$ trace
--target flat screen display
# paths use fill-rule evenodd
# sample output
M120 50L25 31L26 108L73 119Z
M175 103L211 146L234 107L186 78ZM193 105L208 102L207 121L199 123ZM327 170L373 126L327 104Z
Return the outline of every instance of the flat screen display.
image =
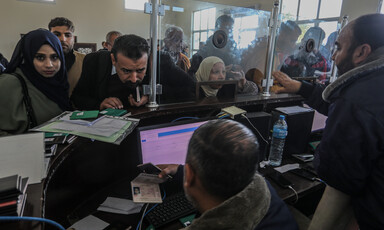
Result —
M172 123L165 124L159 125L154 126L142 127L138 129L139 143L139 153L141 157L142 163L147 163L151 162L155 165L160 164L184 164L187 152L188 144L191 137L193 133L198 127L207 122L208 121L201 121L197 122L188 122L190 123L176 125Z

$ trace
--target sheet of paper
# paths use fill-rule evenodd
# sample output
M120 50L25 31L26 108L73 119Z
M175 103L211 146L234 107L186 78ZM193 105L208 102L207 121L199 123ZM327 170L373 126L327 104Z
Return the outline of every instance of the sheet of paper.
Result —
M298 163L293 163L295 164L287 164L280 167L276 167L275 170L281 173L284 173L290 170L295 169L300 167Z
M128 214L139 213L143 205L143 204L134 203L132 200L125 199L113 197L107 197L107 199L102 203L98 209L100 211L112 212L113 213Z
M44 178L45 174L44 155L45 150L44 143L44 133L28 133L30 134L14 135L10 136L0 137L0 177L4 177L12 175L17 174L23 177L29 177L29 184L40 183L42 178Z
M111 118L104 117L91 126L84 126L70 123L66 122L59 122L53 125L51 128L64 130L80 132L85 133L102 136L104 137L108 137L116 133L130 121L113 119Z
M307 108L299 106L292 106L288 107L282 107L274 108L277 110L282 112L286 114L292 114L305 112L309 111L313 111L312 110L311 108Z
M74 224L70 227L67 229L84 230L102 230L108 226L109 224L94 216L90 215L80 220Z

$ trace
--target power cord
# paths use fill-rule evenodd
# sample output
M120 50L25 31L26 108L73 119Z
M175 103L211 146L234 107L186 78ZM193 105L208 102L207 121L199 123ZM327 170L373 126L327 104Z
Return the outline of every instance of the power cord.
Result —
M65 230L65 228L63 226L56 222L55 221L43 218L35 217L26 217L8 216L0 216L0 222L3 221L35 221L47 223L52 225L61 230Z
M293 201L294 204L297 203L298 199L298 194L295 189L291 186L288 186L288 188L292 190L295 194L296 198L294 202Z
M215 116L219 119L224 119L222 118L230 117L230 114L227 113L222 111L222 112L219 113Z
M241 114L241 116L245 118L248 122L256 131L263 141L268 145L269 143L261 134L257 128L256 128L245 114Z
M146 213L146 211L149 205L149 203L147 203L143 212L143 214L140 220L140 224L137 226L139 226L139 230L141 230L143 220Z

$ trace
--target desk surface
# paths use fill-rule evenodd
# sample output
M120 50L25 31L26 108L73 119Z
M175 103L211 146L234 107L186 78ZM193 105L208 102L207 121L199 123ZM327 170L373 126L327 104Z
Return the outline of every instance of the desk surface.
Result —
M90 140L83 138L79 138L59 152L51 163L47 178L42 185L36 185L28 187L28 197L27 202L31 204L32 209L26 211L26 215L41 216L44 209L46 218L55 220L67 227L70 226L70 218L74 219L83 215L93 213L97 207L108 195L108 188L117 183L124 177L130 176L138 163L136 144L136 133L134 132L119 146ZM251 97L237 97L236 101L231 100L223 101L217 101L209 99L194 103L187 103L168 105L162 105L154 109L146 107L136 108L130 110L133 116L141 119L140 126L172 121L174 116L178 117L187 114L204 114L209 113L214 114L220 109L234 104L251 112L263 111L268 112L275 107L282 106L298 105L302 102L302 98L296 95L278 94L272 94L269 98L259 95ZM308 181L307 185L297 183L293 186L301 194L318 185ZM277 190L281 197L289 200L294 196L291 190L283 191ZM79 206L88 203L87 200L96 201L89 205L85 212L75 212ZM125 220L138 220L136 215L131 218L125 218ZM112 219L114 215L105 214ZM287 177L295 177L293 174ZM33 229L29 227L21 229Z
M98 207L108 196L125 198L127 199L131 199L130 179L127 178L113 184L91 197L85 202L77 207L69 217L74 221L79 220L87 215L91 214L109 223L119 224L126 227L131 226L135 228L141 217L141 213L132 215L122 215L96 211ZM302 198L307 203L309 198L310 202L312 202L312 195L321 196L323 190L325 186L319 182L313 182L297 176L289 172L282 174L294 184L292 187L297 191L299 198L299 202ZM293 191L289 189L285 189L280 187L275 183L273 181L269 180L272 185L275 189L280 197L289 204L296 206L296 197ZM183 226L177 221L167 225L160 229L179 229ZM314 197L314 206L309 207L314 210L320 197ZM267 173L274 168L270 167L261 170L262 173ZM144 230L148 223L144 223ZM289 160L290 163L298 163L293 161ZM303 204L298 203L299 207ZM166 193L169 194L169 189ZM305 204L306 207L310 204ZM316 193L320 191L320 194Z

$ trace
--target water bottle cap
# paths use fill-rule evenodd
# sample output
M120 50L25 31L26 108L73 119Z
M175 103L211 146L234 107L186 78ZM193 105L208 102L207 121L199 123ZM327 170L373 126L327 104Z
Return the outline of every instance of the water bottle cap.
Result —
M285 119L285 116L284 115L280 115L279 118L281 119Z

